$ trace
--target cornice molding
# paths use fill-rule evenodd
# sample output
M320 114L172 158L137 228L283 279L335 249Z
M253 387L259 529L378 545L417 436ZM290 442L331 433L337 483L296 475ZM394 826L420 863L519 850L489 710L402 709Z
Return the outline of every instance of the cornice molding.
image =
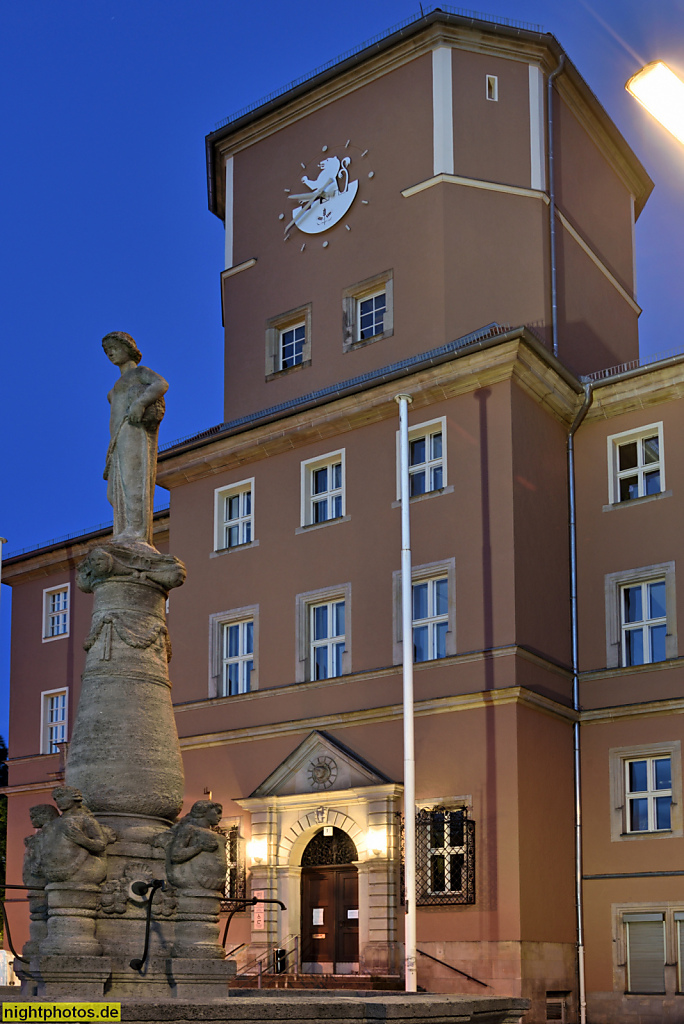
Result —
M181 737L180 743L182 751L248 742L318 730L340 729L400 721L403 717L403 705L395 704L381 707L316 716L304 719L270 723L191 736ZM416 718L422 717L519 704L567 722L574 722L578 717L573 710L523 687L516 686L455 696L415 701L414 714Z
M83 535L64 542L52 544L25 554L11 557L2 563L2 583L10 586L53 575L59 572L66 572L74 568L86 555L94 547L111 537L111 529ZM158 543L168 539L170 518L168 511L164 516L154 520L153 529L153 537Z
M175 454L168 452L158 467L158 483L169 488L242 467L325 438L334 437L370 423L396 418L397 381L372 383L366 389L251 428L246 428ZM579 400L576 392L547 359L542 357L527 340L524 330L520 329L494 344L455 356L447 361L421 369L402 377L401 389L412 393L414 411L475 390L513 379L534 400L543 405L559 420L569 426L575 414Z
M586 417L586 423L609 418L684 398L684 354L650 367L639 368L619 376L613 380L609 379L595 383L593 390L593 400Z

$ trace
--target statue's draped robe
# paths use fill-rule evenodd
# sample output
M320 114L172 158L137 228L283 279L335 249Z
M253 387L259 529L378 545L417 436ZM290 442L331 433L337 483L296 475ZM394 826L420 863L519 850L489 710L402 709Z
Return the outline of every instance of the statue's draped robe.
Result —
M152 543L153 508L156 473L157 441L159 424L164 414L164 400L160 398L148 406L140 423L134 424L129 421L130 408L144 393L150 385L163 382L163 378L147 367L139 366L128 370L119 378L108 396L111 405L110 428L110 441L104 475L108 482L107 496L114 509L114 539Z

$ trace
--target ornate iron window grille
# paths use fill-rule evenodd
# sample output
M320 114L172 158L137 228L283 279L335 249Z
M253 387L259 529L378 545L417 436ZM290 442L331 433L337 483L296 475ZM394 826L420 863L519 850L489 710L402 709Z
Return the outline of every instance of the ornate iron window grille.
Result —
M244 907L241 903L232 902L238 900L244 900L246 896L246 869L243 839L240 834L239 826L237 824L221 830L226 835L227 872L225 890L225 898L221 903L221 911L228 912L235 909L243 911Z
M323 827L313 836L304 851L301 861L301 867L344 865L350 864L358 859L356 847L352 839L341 829L333 827L331 836L325 836Z
M476 892L475 877L475 822L469 819L466 808L450 809L442 807L421 809L416 818L416 901L418 906L474 904Z

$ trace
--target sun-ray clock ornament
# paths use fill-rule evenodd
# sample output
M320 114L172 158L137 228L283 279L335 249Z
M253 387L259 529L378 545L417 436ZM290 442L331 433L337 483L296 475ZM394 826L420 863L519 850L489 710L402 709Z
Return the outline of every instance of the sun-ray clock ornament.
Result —
M376 176L368 160L369 150L353 146L349 140L342 146L322 146L322 157L300 165L304 173L300 180L305 190L284 189L286 195L293 205L289 212L279 214L279 220L285 222L283 240L287 241L300 235L315 236L323 234L343 220L347 231L352 231L346 217L353 204L368 206L367 184ZM300 251L305 251L307 242L301 238ZM329 240L325 238L321 243L323 248L328 248Z

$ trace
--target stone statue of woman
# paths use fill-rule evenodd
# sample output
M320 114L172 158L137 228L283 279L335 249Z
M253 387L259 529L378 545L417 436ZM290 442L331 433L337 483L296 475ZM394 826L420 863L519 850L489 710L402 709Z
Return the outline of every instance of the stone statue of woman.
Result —
M159 425L164 415L164 395L168 388L167 381L149 368L139 365L142 355L133 338L124 332L111 332L102 339L104 351L113 364L119 367L121 376L107 396L111 406L110 435L104 477L108 482L107 496L114 509L114 542L152 547L153 505L156 476L157 442Z

